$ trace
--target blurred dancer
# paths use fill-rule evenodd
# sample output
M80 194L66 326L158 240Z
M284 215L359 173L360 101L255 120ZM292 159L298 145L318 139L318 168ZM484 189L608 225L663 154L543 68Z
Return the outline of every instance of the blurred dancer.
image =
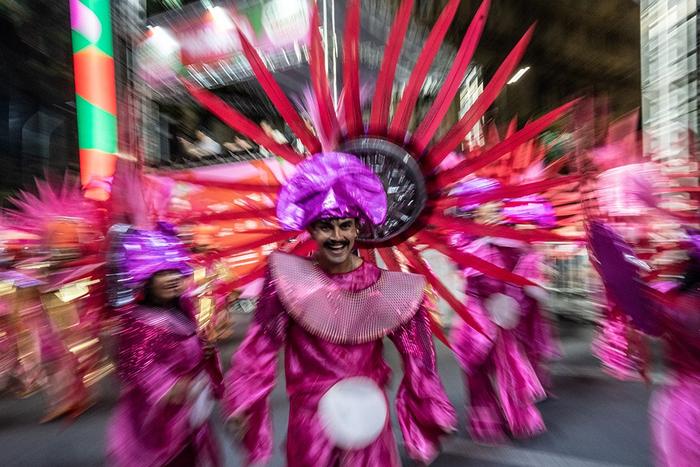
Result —
M698 337L700 330L700 250L696 247L693 252L689 266L681 284L671 292L669 303L658 310L663 332L662 336L666 344L666 364L670 373L667 384L653 397L650 410L657 465L667 467L688 467L700 465L700 341ZM697 241L700 248L700 236Z
M226 378L225 408L230 421L239 431L251 463L264 463L271 454L273 444L268 397L274 386L277 355L284 346L287 392L291 402L287 441L287 463L291 466L397 466L400 460L391 428L384 391L391 371L382 358L382 337L390 337L403 359L404 376L397 395L396 407L408 454L419 461L428 462L436 456L440 436L453 430L456 417L439 380L424 293L425 282L421 276L385 271L353 254L359 229L382 223L386 213L386 198L381 181L356 157L339 153L324 153L304 162L280 194L277 211L281 223L290 230L307 229L318 247L315 257L307 258L277 252L271 255L266 280L253 322L245 340L232 360L232 367Z
M466 282L467 307L486 332L486 337L464 323L454 326L452 334L453 348L465 375L469 396L468 423L473 440L486 443L501 443L510 435L519 438L531 437L545 431L545 425L534 403L546 397L546 393L537 371L544 373L544 360L554 355L556 350L551 338L549 326L536 299L528 295L529 291L485 275L471 268L463 271ZM455 238L456 245L495 265L536 282L540 280L541 257L524 243L500 238L482 238L475 240ZM462 206L462 212L479 222L487 224L507 221L513 223L532 222L542 226L551 220L544 206L533 199L513 210L514 202L507 206ZM461 184L459 193L474 194L490 191L500 186L496 180L477 178Z
M688 467L700 465L700 342L697 337L700 332L700 234L691 235L692 243L687 270L680 285L660 284L657 288L666 293L661 297L659 293L643 285L639 277L640 263L635 257L633 251L615 231L599 222L593 222L590 227L592 252L610 299L619 310L629 316L637 329L649 334L661 337L666 343L665 361L668 374L667 382L652 399L650 410L655 451L656 464L665 467Z
M202 466L219 465L219 455L216 440L208 420L214 398L220 395L221 374L216 350L204 342L197 334L197 323L191 303L185 295L185 279L191 273L186 250L166 225L160 223L156 231L128 230L121 238L122 253L116 255L130 286L141 293L138 303L124 308L118 340L118 373L123 384L118 404L108 431L108 456L111 463L118 466Z

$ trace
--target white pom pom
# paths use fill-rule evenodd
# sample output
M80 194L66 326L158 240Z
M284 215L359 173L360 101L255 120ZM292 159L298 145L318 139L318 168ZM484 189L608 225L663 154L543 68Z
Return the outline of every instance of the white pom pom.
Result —
M385 395L375 382L365 377L353 377L339 381L325 393L319 402L318 409L318 415L322 426L329 439L339 448L348 450L364 448L376 440L382 432L386 425L388 410Z
M543 303L547 301L549 297L548 291L541 287L537 286L523 286L523 290L526 295L538 301L538 302Z
M513 329L518 325L520 318L520 307L517 301L510 296L500 293L496 293L491 295L484 301L484 305L492 320L495 324L504 329Z

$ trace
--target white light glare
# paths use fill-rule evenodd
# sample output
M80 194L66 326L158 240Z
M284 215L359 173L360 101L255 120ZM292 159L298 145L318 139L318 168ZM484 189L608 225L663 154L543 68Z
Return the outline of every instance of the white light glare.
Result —
M154 26L156 27L148 26L152 33L152 37L151 39L155 48L164 55L168 55L178 50L180 46L176 39L172 36L163 28L159 26Z
M223 8L219 6L209 8L213 20L217 28L223 30L229 30L234 28L234 24L231 18Z
M519 69L507 83L508 85L513 84L515 83L522 78L522 77L530 68L529 66Z

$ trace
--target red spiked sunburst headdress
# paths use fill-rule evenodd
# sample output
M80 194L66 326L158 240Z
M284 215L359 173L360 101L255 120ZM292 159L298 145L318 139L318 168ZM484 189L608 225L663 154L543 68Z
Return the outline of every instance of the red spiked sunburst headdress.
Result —
M309 63L313 109L306 109L315 116L316 128L312 132L277 82L248 38L239 30L242 49L257 80L275 107L305 148L303 153L295 151L292 146L278 143L253 122L212 93L181 76L184 86L198 102L231 127L291 164L299 164L308 156L324 151L337 151L356 155L381 178L387 197L387 217L383 225L361 240L366 258L374 260L377 252L389 269L398 269L400 256L412 269L425 275L430 283L468 322L472 322L463 306L437 279L419 253L420 248L427 245L447 255L463 267L471 267L518 285L531 285L529 281L469 254L449 248L447 239L455 232L478 236L506 237L524 241L570 240L550 231L520 230L505 226L485 225L451 215L451 208L464 201L450 194L452 188L466 177L492 165L504 157L509 158L572 108L575 102L570 102L509 133L507 137L490 147L471 152L450 167L441 163L457 148L495 100L522 58L534 29L530 27L499 67L471 107L442 137L435 137L459 89L483 31L491 1L483 1L467 30L442 86L424 117L413 130L410 125L422 86L459 6L459 0L449 0L424 44L394 112L390 112L395 73L414 4L413 0L402 0L389 33L382 62L378 73L368 121L363 120L359 76L360 0L348 0L343 45L342 98L337 109L332 99L326 69L317 8L313 8L309 37ZM514 185L512 181L494 190L471 198L477 203L536 194L575 182L574 177L556 177ZM311 246L307 237L273 232L268 237L256 239L236 249L251 248L292 238L289 250L304 252ZM181 178L212 187L227 188L232 184L194 174L186 174ZM246 213L235 213L236 220L242 217L274 219L274 211L253 209ZM212 218L212 212L189 219L194 222ZM249 277L254 280L263 273L259 267ZM226 212L215 214L218 219L226 219Z

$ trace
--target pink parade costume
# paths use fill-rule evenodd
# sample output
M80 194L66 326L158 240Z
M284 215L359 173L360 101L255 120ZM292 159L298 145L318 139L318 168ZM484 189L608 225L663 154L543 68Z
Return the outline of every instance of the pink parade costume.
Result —
M118 466L144 466L167 465L208 466L220 464L216 440L208 419L211 403L210 399L221 396L221 373L217 354L206 356L199 336L193 308L188 298L180 298L180 305L169 308L132 304L121 307L121 326L118 335L118 351L117 366L122 385L119 401L108 430L108 457L110 464ZM125 275L120 278L132 288L142 287L145 280L157 272L165 270L177 270L184 274L192 272L186 263L188 257L181 244L162 223L156 231L130 230L120 238L123 254L114 255ZM201 384L198 390L190 390L184 400L178 402L167 400L166 396L177 382L189 381L191 389L196 383Z
M274 386L277 355L284 348L287 391L290 401L287 449L287 463L291 466L398 466L400 460L388 417L381 432L368 445L355 449L342 449L331 439L319 414L319 401L338 383L353 377L366 377L383 392L389 380L390 369L382 357L383 337L390 338L402 356L404 376L397 395L396 408L408 455L426 463L437 455L440 436L453 430L456 424L455 413L440 383L424 293L425 282L422 276L381 270L369 262L346 274L328 275L313 260L277 252L270 256L266 280L252 324L244 341L232 360L231 369L226 377L224 407L228 417L244 420L245 432L243 439L250 463L263 463L269 459L273 446L268 397ZM376 225L385 217L386 203L381 183L371 171L353 156L331 153L318 155L301 165L297 174L281 192L277 211L281 222L289 228L302 228L317 219L336 217L356 217ZM340 159L343 170L331 170Z
M539 302L528 295L524 289L486 276L474 269L469 268L463 271L466 281L467 308L486 331L487 338L460 321L452 330L452 345L459 363L464 371L470 399L468 423L472 437L479 442L496 443L504 441L508 435L520 438L533 436L545 430L544 422L534 403L546 397L541 378L548 380L545 363L559 354L550 324L543 315ZM541 255L519 242L485 238L474 240L457 234L453 240L456 247L463 249L494 265L536 282L541 282ZM499 220L516 224L533 223L549 228L555 223L551 205L539 197L526 197L506 201L501 211L487 221ZM466 197L497 189L500 185L496 180L485 178L473 178L460 184L455 190ZM478 204L463 203L459 212L470 217L477 217ZM500 300L500 305L489 305L492 299ZM506 310L499 318L494 309Z
M618 309L628 317L637 329L651 335L663 338L666 346L666 365L669 374L668 382L652 399L650 410L656 464L665 467L688 467L700 465L700 344L698 340L700 329L700 294L697 281L700 255L697 244L691 249L689 281L676 289L666 292L662 300L659 295L669 288L664 286L655 291L642 282L639 275L639 266L633 251L617 233L601 222L595 221L589 224L590 245L594 262L600 274L610 299ZM698 240L691 235L694 243Z
M700 465L700 341L698 337L700 330L700 292L696 289L678 295L672 299L670 305L658 311L662 317L663 337L666 345L665 360L669 375L669 381L652 399L650 411L652 419L652 430L655 446L656 464L665 467L688 467Z
M461 323L453 329L451 339L457 359L465 373L470 397L469 426L472 437L479 442L496 443L504 441L509 434L518 438L529 437L543 432L546 428L535 403L547 396L529 355L546 356L555 349L542 330L538 330L543 339L527 347L521 339L521 334L527 334L537 329L535 318L526 319L533 313L532 299L523 294L522 289L488 277L471 269L463 271L467 282L467 305L469 310L486 332L490 339L479 334L471 327ZM519 258L516 249L502 249L481 241L472 246L472 253L524 276L532 265L533 256L526 254ZM518 327L507 329L496 324L490 317L483 304L485 299L496 293L508 295L521 304Z

